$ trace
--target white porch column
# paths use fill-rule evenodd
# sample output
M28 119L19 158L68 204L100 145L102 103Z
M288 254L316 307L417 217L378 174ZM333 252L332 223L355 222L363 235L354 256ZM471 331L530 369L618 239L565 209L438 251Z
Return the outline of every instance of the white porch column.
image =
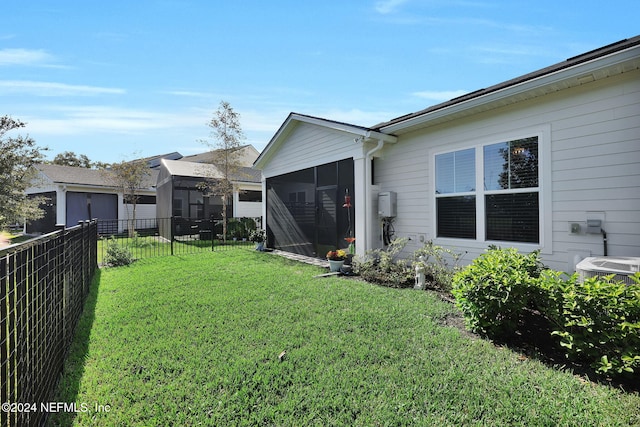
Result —
M127 221L121 221L124 219L129 219L129 214L128 210L125 206L124 199L124 193L118 191L117 196L118 218L118 232L121 233L128 229Z
M355 224L356 250L357 255L364 255L367 250L371 248L370 243L370 212L371 208L367 206L369 186L366 158L354 158L354 193L355 215L354 220Z
M55 224L66 224L66 189L64 186L58 185L56 189L56 215Z
M261 179L262 191L262 201L261 205L262 219L262 227L265 231L266 229L267 211L267 192L266 179L263 174Z

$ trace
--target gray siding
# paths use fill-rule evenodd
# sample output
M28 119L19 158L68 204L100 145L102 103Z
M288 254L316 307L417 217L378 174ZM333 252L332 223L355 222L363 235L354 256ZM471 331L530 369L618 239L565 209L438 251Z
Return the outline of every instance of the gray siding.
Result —
M531 100L400 136L397 144L386 146L383 159L376 163L376 181L379 191L396 191L398 195L398 215L395 225L396 236L413 238L408 250L418 248L420 235L431 240L434 236L434 200L431 172L433 154L439 151L452 150L483 142L499 141L502 136L515 136L537 131L543 132L547 157L541 160L542 176L542 199L547 201L542 216L545 229L542 245L543 258L548 265L559 270L568 270L573 251L577 250L594 255L603 255L602 235L569 234L569 222L584 223L588 217L601 217L609 238L609 255L640 256L640 70L631 72ZM485 242L455 241L447 240L442 243L470 253L464 258L468 262L487 247ZM519 245L522 250L534 249L533 245Z
M354 142L354 135L336 130L330 130L313 124L299 123L291 132L284 143L279 147L277 155L272 158L263 170L264 177L270 177L335 161L353 157L362 152L361 145Z

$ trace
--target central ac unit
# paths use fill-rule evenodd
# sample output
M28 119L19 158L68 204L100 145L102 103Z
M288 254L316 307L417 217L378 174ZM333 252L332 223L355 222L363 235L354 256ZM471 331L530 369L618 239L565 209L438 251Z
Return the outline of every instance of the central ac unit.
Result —
M602 277L614 274L614 279L629 284L636 283L629 277L640 271L640 257L618 257L609 256L605 257L587 257L576 265L576 271L581 282L588 278L596 276Z

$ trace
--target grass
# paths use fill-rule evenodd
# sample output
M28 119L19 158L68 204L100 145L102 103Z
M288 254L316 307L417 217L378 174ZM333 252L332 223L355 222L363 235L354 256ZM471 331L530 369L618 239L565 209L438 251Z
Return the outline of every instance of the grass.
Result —
M134 259L138 260L151 257L164 256L170 255L172 250L170 242L155 236L143 236L134 238L124 237L119 237L115 239L118 245L126 247L130 250ZM225 250L229 247L238 246L247 246L253 247L255 243L249 242L236 242L229 240L226 244L219 240L201 240L191 237L185 237L184 240L175 240L173 244L173 250L174 254L183 255L203 251L211 251L212 246L217 250ZM103 266L107 250L108 238L99 238L97 244L97 250L98 264Z
M129 267L102 269L95 280L55 400L88 405L88 412L55 414L52 425L363 425L480 425L605 426L640 425L640 396L582 379L444 325L446 320L459 315L458 310L432 293L385 288L346 278L313 278L321 269L242 248L223 252L143 259ZM109 412L94 410L96 404L109 407Z

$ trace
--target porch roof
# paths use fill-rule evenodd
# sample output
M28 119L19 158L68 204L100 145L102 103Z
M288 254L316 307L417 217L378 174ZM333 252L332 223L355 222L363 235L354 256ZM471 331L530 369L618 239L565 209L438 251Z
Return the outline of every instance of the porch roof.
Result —
M171 160L163 159L162 162L169 174L174 176L207 178L222 179L224 176L217 166L212 164L192 162L180 160ZM261 173L259 170L247 167L241 167L231 175L231 180L238 182L250 182L261 183Z

